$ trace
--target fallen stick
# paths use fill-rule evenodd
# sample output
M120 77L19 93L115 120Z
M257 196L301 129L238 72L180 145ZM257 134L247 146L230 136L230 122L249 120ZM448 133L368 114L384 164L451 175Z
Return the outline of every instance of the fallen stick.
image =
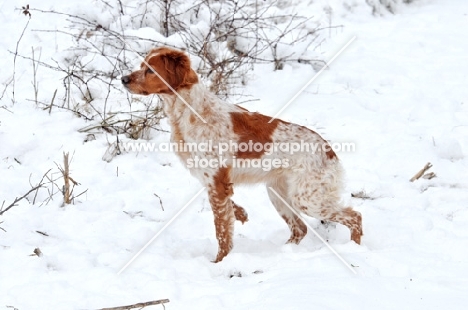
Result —
M414 181L419 179L420 177L424 175L424 173L432 167L432 164L428 162L423 168L410 179L410 182L414 182Z
M168 303L169 301L169 299L161 299L163 300L158 300L140 303L135 304L131 305L117 307L107 308L103 308L98 310L127 310L136 308L140 308L141 309L146 307L149 306L161 304Z

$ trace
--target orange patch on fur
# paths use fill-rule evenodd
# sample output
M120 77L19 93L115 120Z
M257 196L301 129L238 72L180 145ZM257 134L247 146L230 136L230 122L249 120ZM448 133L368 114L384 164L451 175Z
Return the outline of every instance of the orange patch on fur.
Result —
M326 153L326 155L329 160L337 158L337 157L336 153L332 150L331 146L328 146ZM328 143L327 144L329 143L325 141L324 143Z
M271 117L266 116L259 113L249 112L231 112L230 114L233 126L233 130L239 137L238 143L253 143L251 144L260 143L264 146L267 143L272 143L272 134L277 127L280 121L276 119L269 123ZM259 158L265 153L265 148L262 148L262 151L257 152L253 150L241 151L239 150L236 156L243 159L248 158L254 159Z

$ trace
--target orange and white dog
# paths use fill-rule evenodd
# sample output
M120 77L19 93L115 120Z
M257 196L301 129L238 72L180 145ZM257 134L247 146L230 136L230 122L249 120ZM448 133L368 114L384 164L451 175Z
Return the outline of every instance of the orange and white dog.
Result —
M150 50L140 69L121 79L123 84L131 93L143 95L158 94L163 100L163 107L172 128L171 140L175 143L205 143L209 142L213 145L230 145L221 152L219 148L182 150L177 153L188 169L207 189L213 213L219 249L215 261L219 262L229 253L233 245L234 220L247 221L247 214L244 209L232 201L233 185L245 183L265 183L272 203L292 231L288 242L298 244L307 233L307 227L295 212L300 212L324 221L336 222L347 226L350 230L352 240L360 244L362 233L362 219L360 213L342 205L340 195L342 184L342 167L336 155L326 141L318 134L308 128L276 119L270 122L271 118L261 114L248 111L236 105L224 103L199 82L199 78L191 66L189 57L181 51L165 47ZM282 148L293 143L316 146L313 150L301 151ZM214 164L199 166L193 165L195 159L200 162L201 158ZM258 163L269 163L264 166Z

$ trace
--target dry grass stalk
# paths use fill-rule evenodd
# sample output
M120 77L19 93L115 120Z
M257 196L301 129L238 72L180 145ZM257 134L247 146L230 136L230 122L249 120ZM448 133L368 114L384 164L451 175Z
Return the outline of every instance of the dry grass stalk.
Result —
M61 171L63 175L64 181L64 188L63 192L64 198L64 202L65 204L69 204L71 203L70 196L70 186L69 167L69 153L64 153L64 169L62 170Z
M432 166L432 165L429 161L425 166L410 179L410 182L413 182L417 180L423 176L425 172L431 168ZM434 173L434 175L433 178L435 175Z
M58 167L60 171L62 174L64 181L64 186L62 192L63 192L64 200L64 204L71 204L73 197L72 195L74 186L79 185L76 181L71 178L69 170L70 162L69 157L69 153L64 152L63 156L64 156L64 168ZM74 184L71 187L70 184Z

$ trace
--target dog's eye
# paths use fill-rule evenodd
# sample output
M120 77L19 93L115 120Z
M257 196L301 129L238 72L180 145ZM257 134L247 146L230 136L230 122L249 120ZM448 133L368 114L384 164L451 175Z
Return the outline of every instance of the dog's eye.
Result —
M148 68L145 73L148 74L154 74L154 73L153 69L149 68Z

